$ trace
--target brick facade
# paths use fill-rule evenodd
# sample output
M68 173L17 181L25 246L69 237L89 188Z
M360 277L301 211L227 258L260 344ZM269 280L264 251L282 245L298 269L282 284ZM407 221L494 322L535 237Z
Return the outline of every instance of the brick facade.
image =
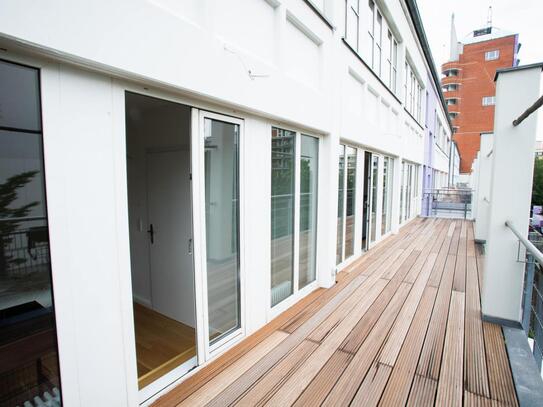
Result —
M458 112L457 118L451 118L455 133L453 137L457 144L460 152L460 173L470 173L472 164L480 148L480 133L493 132L494 114L494 105L483 106L483 96L495 96L495 86L494 77L497 69L514 66L516 55L517 34L504 37L465 45L458 61L448 62L442 65L442 73L452 68L458 68L458 76L449 76L442 79L442 85L453 83L460 84L457 91L444 91L445 99L456 98L457 104L448 105L449 112ZM495 60L485 61L485 52L499 50L499 58Z

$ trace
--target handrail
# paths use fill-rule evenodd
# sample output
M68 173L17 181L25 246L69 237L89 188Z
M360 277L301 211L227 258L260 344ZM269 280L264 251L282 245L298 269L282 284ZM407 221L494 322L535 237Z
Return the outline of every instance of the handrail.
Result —
M536 248L534 244L527 239L520 233L515 228L512 222L508 220L504 224L511 229L511 230L525 247L527 251L531 254L538 263L543 266L543 254Z

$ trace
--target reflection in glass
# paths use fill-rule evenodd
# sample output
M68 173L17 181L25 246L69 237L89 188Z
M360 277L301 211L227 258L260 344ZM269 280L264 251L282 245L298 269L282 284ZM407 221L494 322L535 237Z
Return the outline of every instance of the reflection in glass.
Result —
M57 403L61 403L55 321L52 294L50 253L44 183L43 161L39 92L38 70L31 68L0 61L0 153L0 402L2 406L26 405L27 401L54 399Z
M354 254L354 237L355 215L356 176L356 169L357 149L350 147L346 147L347 165L347 187L346 200L345 233L345 260Z
M317 202L318 170L318 154L319 140L314 137L302 135L301 140L300 175L300 226L299 249L299 289L303 288L309 283L315 280L316 276L317 222Z
M22 130L33 131L41 131L41 122L39 88L39 73L37 69L30 68L0 60L0 127Z
M271 306L275 305L282 301L293 293L294 238L294 205L295 183L295 132L276 128L272 128L272 175L271 186L272 190L271 205Z
M406 219L410 219L411 215L411 211L412 191L412 165L408 163L407 167L406 182Z
M206 118L204 122L205 152L205 203L206 225L207 277L209 332L210 343L212 344L241 327L240 308L239 247L239 190L238 186L239 172L239 125Z
M405 170L406 165L402 160L401 167L401 179L400 200L399 222L401 225L405 219L405 211L404 207L405 197L404 199L405 191L405 175L406 177Z
M338 209L337 232L336 264L340 264L343 259L343 241L344 233L343 235L344 217L344 188L345 178L344 180L345 172L345 145L339 145L338 154Z
M374 155L372 157L372 180L371 215L370 224L371 222L370 229L370 242L374 242L376 238L376 231L377 197L378 175L378 165L379 157Z
M393 168L394 162L392 158L388 157L384 157L383 168L383 191L382 212L382 216L381 233L382 235L390 231L391 227L391 221L390 217L392 202L392 189L393 185L392 181L393 177Z

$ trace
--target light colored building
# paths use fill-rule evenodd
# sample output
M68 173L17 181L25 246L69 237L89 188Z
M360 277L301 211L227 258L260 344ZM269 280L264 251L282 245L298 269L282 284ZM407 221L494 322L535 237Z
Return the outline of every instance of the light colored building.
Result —
M93 1L4 2L0 16L0 182L10 199L0 216L2 239L0 280L8 289L0 294L0 309L7 324L22 320L40 327L40 341L18 325L9 346L21 356L1 372L5 378L38 364L39 377L28 376L24 391L4 386L15 405L48 393L68 406L131 406L151 402L319 287L333 287L337 273L420 214L427 114L426 92L439 92L437 81L428 80L432 64L415 1L319 1L281 0ZM435 135L433 168L440 171L440 183L448 180L447 144L451 134L439 98L431 103L442 126ZM16 346L21 341L38 348L26 353Z

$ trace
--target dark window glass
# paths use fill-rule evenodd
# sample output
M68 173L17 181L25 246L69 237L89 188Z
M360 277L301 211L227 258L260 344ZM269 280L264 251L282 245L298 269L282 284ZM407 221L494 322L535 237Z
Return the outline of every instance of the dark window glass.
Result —
M51 270L44 182L43 161L39 92L38 70L31 68L0 61L0 406L30 405L41 405L40 400L50 406L60 405L60 385L51 280Z
M0 127L7 128L13 128L34 131L41 131L40 107L39 90L38 70L6 62L0 60Z

